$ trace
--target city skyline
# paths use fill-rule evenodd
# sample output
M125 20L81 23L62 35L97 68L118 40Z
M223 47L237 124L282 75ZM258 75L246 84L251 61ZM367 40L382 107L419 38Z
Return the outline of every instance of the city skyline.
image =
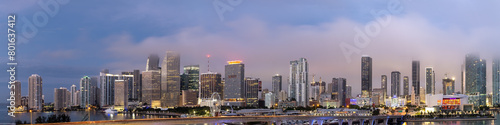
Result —
M424 87L425 76L423 67L434 67L436 80L435 88L442 88L441 80L445 74L456 79L455 91L460 90L460 68L467 53L479 51L482 58L486 59L486 74L487 86L492 85L491 67L493 54L500 40L494 36L500 26L495 23L499 21L494 12L470 6L475 5L496 10L495 3L470 3L466 2L448 3L437 2L431 6L414 1L409 2L403 1L405 8L401 13L392 15L390 25L382 28L378 36L370 37L371 42L366 47L358 48L361 52L353 54L348 62L339 45L346 43L352 46L356 33L353 28L358 27L362 29L371 22L378 20L371 15L372 10L376 12L387 9L386 1L368 2L374 6L367 7L351 2L324 2L325 6L316 3L312 9L304 12L296 12L308 6L296 7L297 1L291 1L290 4L266 3L261 11L253 11L255 7L263 5L258 1L245 1L232 12L226 12L224 21L220 21L210 2L193 4L184 2L153 5L149 3L123 3L125 7L118 7L114 9L126 11L125 13L108 10L112 3L107 2L97 5L92 5L78 1L72 1L60 8L56 16L50 18L46 26L38 28L38 34L26 42L20 42L17 52L19 56L18 77L22 84L23 97L28 93L28 77L32 74L38 74L43 78L44 94L47 101L53 100L52 89L62 87L70 88L73 83L77 85L83 76L98 76L101 69L110 69L110 73L115 74L136 69L145 71L145 61L150 53L157 53L161 58L166 50L177 51L182 54L180 66L196 64L200 65L200 73L207 72L207 60L205 55L210 54L211 71L220 72L223 77L225 61L239 59L245 62L245 75L261 79L265 88L271 88L273 74L281 74L286 82L289 67L288 62L300 58L307 58L309 65L309 73L325 79L340 77L347 78L347 85L352 86L353 96L361 93L361 54L369 55L373 60L373 88L378 88L381 74L389 76L392 71L400 71L402 76L411 76L411 60L420 60L420 87ZM25 16L30 20L34 12L43 11L34 0L21 3L12 2L12 7L3 7L2 10L14 10L20 16ZM450 11L436 12L430 10L444 6L464 6L469 5L463 9L452 7ZM79 12L79 6L97 9L90 12ZM315 15L319 10L321 16L310 16L307 21L305 17L295 18L296 15ZM174 5L183 5L200 9L192 10L176 7ZM126 24L129 28L112 25L116 21ZM334 6L331 10L326 7L337 4L346 4L346 8ZM465 10L483 13L487 16L478 16ZM274 6L279 6L283 9L274 13ZM148 4L156 11L141 7ZM462 17L449 13L461 12ZM141 14L141 17L124 20ZM143 24L145 20L149 23L143 25L133 26L137 24ZM487 94L491 92L491 88L487 87ZM172 13L171 8L180 10ZM87 51L89 45L94 51ZM283 16L274 18L277 13ZM207 11L198 14L199 10ZM284 81L283 86L289 86ZM469 16L478 18L464 18ZM5 74L0 77L6 79ZM352 13L349 8L356 11ZM82 17L70 16L81 15ZM21 20L19 26L23 25Z

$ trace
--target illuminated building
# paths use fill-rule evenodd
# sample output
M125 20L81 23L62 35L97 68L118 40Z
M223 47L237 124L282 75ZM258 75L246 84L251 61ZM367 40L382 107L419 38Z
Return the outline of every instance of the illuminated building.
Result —
M371 95L372 89L372 58L367 56L363 56L361 60L361 81L362 97L369 98L370 98L372 94Z
M13 87L11 89L12 92L14 92L15 101L15 105L14 106L16 107L21 106L21 97L22 99L21 92L21 82L16 80L15 82L14 80Z
M403 79L403 97L404 97L408 98L410 95L410 89L409 82L409 78L408 76L404 76Z
M131 72L122 72L122 75L132 75L133 77L133 81L129 81L128 88L128 100L131 101L141 101L142 93L141 88L142 90L141 75L139 70L134 70Z
M275 102L278 102L279 100L279 94L276 93L280 93L278 92L282 91L282 76L278 74L277 74L273 76L272 79L272 87L275 98Z
M245 99L246 106L257 107L259 98L258 100L259 92L258 94L259 84L260 80L258 78L254 78L248 77L246 78L245 79L245 85L244 89Z
M277 97L273 95L276 95L272 92L268 92L270 93L266 93L265 96L265 106L268 108L270 108L274 106L275 104L275 97Z
M382 95L384 99L387 99L388 98L387 91L387 76L386 75L382 75L381 78L381 87L383 90L383 95Z
M87 107L90 105L98 106L97 105L97 101L98 99L96 95L98 90L97 87L97 79L96 77L92 77L84 76L80 81L80 103L80 107Z
M493 92L492 99L492 105L500 104L500 57L496 56L497 57L493 58L492 75L492 81L493 85L492 92Z
M438 106L436 107L441 107L441 110L453 111L460 110L464 110L464 106L465 106L469 105L468 100L468 96L466 95L461 94L451 95L436 94L432 95L433 94L427 94L426 97L426 103L427 107L433 107Z
M43 96L42 87L42 78L37 74L32 74L29 78L29 99L28 104L29 102L28 108L30 109L37 110L39 111L43 109L42 96Z
M420 97L420 88L419 90L420 86L420 61L416 60L413 60L412 63L412 82L413 90L411 91L414 91L416 96L416 100L420 100L419 95Z
M79 102L77 100L78 96L77 93L76 95L77 91L76 85L73 84L71 87L71 101L70 105L73 106L79 105L80 104L76 102Z
M184 72L181 76L181 90L198 90L199 80L199 75L200 70L199 69L199 65L186 65L188 66L184 66Z
M178 53L171 51L167 51L165 56L162 62L161 73L161 107L165 108L166 107L176 107L180 105L180 89L181 91L180 84L180 56Z
M374 88L372 94L372 100L375 105L379 105L384 104L385 100L383 94L384 96L384 91L383 93L384 89L382 88Z
M148 71L143 71L142 74L142 102L153 107L159 107L161 106L160 102L161 96L161 79L160 70L150 70Z
M182 90L182 106L194 106L198 105L198 90L190 89L186 90Z
M114 92L114 106L117 107L124 107L121 109L127 109L128 105L128 99L129 95L128 90L128 79L118 79L113 83L115 83Z
M291 100L296 100L297 104L297 106L301 106L305 107L308 106L310 96L309 94L308 73L308 63L306 59L305 58L301 58L298 60L290 61L290 68L289 87L289 91L288 95Z
M432 67L427 67L426 70L426 94L435 94L435 75L434 71Z
M70 107L70 93L66 88L62 87L58 88L54 88L54 110L62 110L62 109Z
M443 94L446 95L453 95L455 91L454 92L455 84L455 80L450 78L445 77L443 80Z
M100 99L101 97L100 103L99 103L101 107L105 106L109 106L114 105L115 100L114 102L115 96L114 98L115 90L115 80L123 80L127 79L127 86L130 86L134 84L134 75L127 75L115 74L111 74L110 75L109 70L106 69L101 72L100 73L100 79L99 77L100 85L101 88L100 88L94 91L100 90ZM159 70L150 70L146 72L150 72L157 71L159 74ZM98 79L93 77L92 79ZM92 103L94 101L90 101L92 105ZM81 90L80 93L83 93ZM92 92L93 91L89 92L92 93Z
M465 64L465 94L469 96L469 103L474 104L474 106L477 106L486 105L486 60L482 59L480 59L479 55L475 54L468 54L466 55Z
M245 101L246 103L245 96L245 84L244 77L245 79L244 70L244 65L241 60L237 60L233 61L228 61L228 65L225 65L225 77L224 92L223 96L224 100L224 105L239 106L245 106Z
M395 96L399 97L400 95L400 80L401 80L400 76L400 72L398 71L394 71L392 72L391 73L391 97Z

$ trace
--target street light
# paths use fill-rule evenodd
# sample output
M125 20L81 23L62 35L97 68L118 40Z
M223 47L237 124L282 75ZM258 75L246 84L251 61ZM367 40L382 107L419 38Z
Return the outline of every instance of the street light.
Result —
M32 110L31 109L29 110L30 114L30 121L31 119L30 124L33 124L32 119Z

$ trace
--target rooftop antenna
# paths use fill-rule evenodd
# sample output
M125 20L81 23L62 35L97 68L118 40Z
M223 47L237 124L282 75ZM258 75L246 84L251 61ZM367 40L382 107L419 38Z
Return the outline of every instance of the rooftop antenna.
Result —
M208 72L210 72L210 66L209 68L210 64L210 59L209 61L210 56L211 55L207 54L208 66Z

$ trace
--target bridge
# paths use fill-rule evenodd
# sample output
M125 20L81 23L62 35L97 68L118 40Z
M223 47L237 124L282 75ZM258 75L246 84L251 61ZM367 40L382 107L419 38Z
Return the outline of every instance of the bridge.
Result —
M391 115L389 116L232 116L210 117L204 117L182 118L165 118L143 119L136 119L118 120L96 121L77 122L65 123L59 123L62 124L83 124L106 125L128 125L137 124L146 125L169 124L203 124L220 125L226 123L236 123L259 122L265 122L268 124L282 125L280 124L284 123L286 124L291 122L293 124L298 122L295 121L306 121L319 125L328 124L324 121L330 120L337 119L339 123L347 123L348 125L352 125L354 121L362 125L367 124L365 125L388 124L396 124L404 119L402 115Z

